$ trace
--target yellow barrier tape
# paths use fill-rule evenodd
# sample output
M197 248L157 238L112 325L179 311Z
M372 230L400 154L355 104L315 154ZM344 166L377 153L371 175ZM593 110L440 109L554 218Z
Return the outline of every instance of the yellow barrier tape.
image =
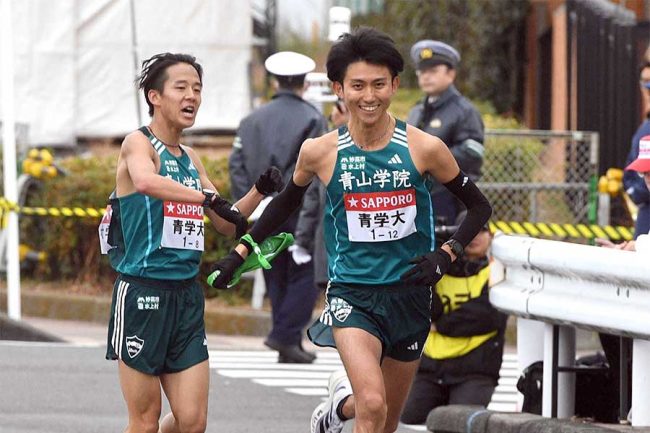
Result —
M507 234L513 234L528 235L534 237L555 237L580 239L607 238L614 241L629 240L633 239L633 229L624 226L572 224L522 222L497 220L488 222L490 229L493 233L499 230ZM104 215L105 209L78 207L21 207L8 201L5 197L0 197L0 220L4 228L8 211L12 211L31 216L75 217L84 218L88 217L98 218ZM206 216L206 222L209 221Z
M543 235L548 236L553 236L554 234L552 230L544 223L537 223L536 227L538 228Z
M549 224L549 225L554 234L558 236L563 237L567 236L566 232L565 231L559 224L555 223L554 223Z

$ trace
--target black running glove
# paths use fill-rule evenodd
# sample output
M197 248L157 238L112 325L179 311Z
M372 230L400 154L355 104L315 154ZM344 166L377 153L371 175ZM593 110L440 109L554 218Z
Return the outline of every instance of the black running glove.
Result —
M235 225L236 231L235 238L239 238L245 234L246 234L248 227L248 222L245 216L241 214L237 208L226 200L219 196L216 196L212 201L209 206L215 213L227 221Z
M255 183L255 186L258 191L259 192L264 195L269 195L275 192L281 191L284 186L284 184L280 170L277 168L272 166L265 171L258 179Z
M432 252L416 258L410 261L414 266L400 276L401 280L405 283L416 285L434 286L448 270L451 264L451 256L446 252L440 248Z
M211 268L209 277L211 286L216 289L228 289L228 284L231 280L236 270L243 264L245 259L234 249L229 252L229 254L217 261Z

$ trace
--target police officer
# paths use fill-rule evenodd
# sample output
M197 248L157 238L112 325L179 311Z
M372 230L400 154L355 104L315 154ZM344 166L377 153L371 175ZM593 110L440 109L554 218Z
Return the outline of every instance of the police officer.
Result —
M282 171L286 185L293 173L300 147L304 140L322 135L327 129L326 119L309 103L302 99L306 74L314 69L316 63L308 57L294 52L279 52L269 57L264 64L267 71L274 76L277 91L270 102L255 110L241 121L234 143L229 162L232 195L236 198L242 196L269 165L278 167ZM279 362L311 363L315 359L314 355L303 350L301 344L302 330L310 320L318 293L313 282L313 263L295 264L290 253L285 251L274 259L272 269L264 271L266 286L271 303L273 327L265 343L269 348L279 351ZM298 216L296 211L277 231L294 232Z
M460 56L457 50L445 43L433 40L421 40L411 47L410 55L415 64L419 87L425 93L424 97L410 112L407 119L408 123L438 137L449 146L461 169L475 182L480 178L483 156L484 126L479 113L469 100L462 96L453 84L456 76L456 69L460 61ZM448 225L455 220L463 206L447 190L435 181L430 191L437 218L443 217Z

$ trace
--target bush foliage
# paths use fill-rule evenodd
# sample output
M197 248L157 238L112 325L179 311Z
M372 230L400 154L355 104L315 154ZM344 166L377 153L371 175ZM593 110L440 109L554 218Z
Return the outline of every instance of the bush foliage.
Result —
M46 265L39 266L35 271L40 280L70 280L76 283L87 283L104 287L109 291L116 274L111 268L107 257L101 255L99 250L98 231L99 218L57 217L43 217L21 216L21 242L27 244L33 249L46 252L48 257ZM48 180L39 188L30 193L27 206L103 208L115 184L116 157L73 157L60 161L60 165L70 174ZM205 281L210 264L218 258L226 254L233 244L233 240L217 234L215 230L206 230L205 249L201 266L200 280ZM230 200L230 185L228 175L226 158L214 159L202 158L203 164L221 195ZM245 284L238 290L246 292L250 291L250 285ZM225 293L225 300L229 300L231 295Z

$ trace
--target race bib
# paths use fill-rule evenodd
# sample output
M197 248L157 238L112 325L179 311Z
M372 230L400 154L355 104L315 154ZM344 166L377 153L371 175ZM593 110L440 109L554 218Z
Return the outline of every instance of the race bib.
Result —
M415 193L415 188L406 190L365 193L352 193L344 194L344 199L349 237L350 242L380 242L397 240L416 232L415 221L417 213Z
M163 226L161 242L161 247L203 251L204 247L204 214L202 205L169 201L163 201Z
M100 244L100 250L102 255L108 254L108 251L113 248L108 242L108 236L111 218L113 213L110 203L106 208L105 213L102 218L98 229Z

